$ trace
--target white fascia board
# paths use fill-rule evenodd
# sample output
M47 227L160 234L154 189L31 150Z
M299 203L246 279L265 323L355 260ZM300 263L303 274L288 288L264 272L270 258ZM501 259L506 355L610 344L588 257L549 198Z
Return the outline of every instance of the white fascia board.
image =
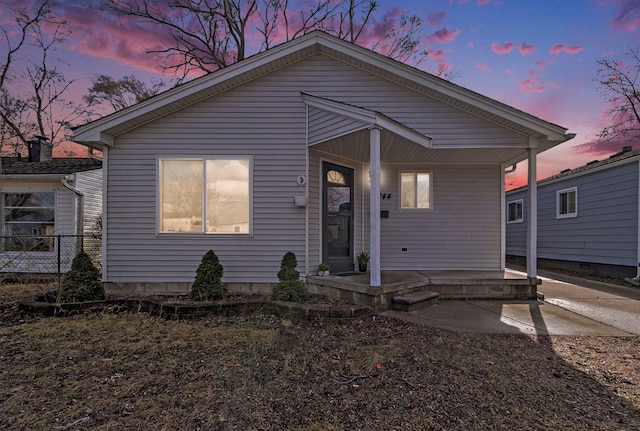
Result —
M432 139L408 127L397 121L390 118L385 115L375 111L328 99L302 92L303 99L308 106L314 107L365 123L370 127L380 127L412 141L427 148L431 148Z
M96 142L88 138L158 109L166 107L185 98L201 92L205 94L207 89L213 86L317 44L336 51L394 74L402 78L425 86L460 101L529 128L548 137L549 140L565 140L566 129L543 120L499 102L412 67L390 59L364 48L317 31L288 42L287 42L234 64L166 91L130 107L75 129L73 140L80 142ZM165 109L162 115L168 114ZM183 107L177 105L176 110Z
M432 144L432 138L422 134L394 120L379 113L376 114L376 125L382 128L394 133L418 144L426 148L430 148Z
M364 62L388 71L407 80L421 84L442 94L463 102L533 130L547 136L549 140L565 141L566 128L549 122L485 96L415 68L380 55L358 45L352 45L347 42L331 38L323 44L344 53ZM345 46L351 46L350 52L345 52Z
M77 142L95 142L95 136L99 135L108 139L110 143L100 141L109 146L113 146L113 136L108 137L107 130L146 114L167 106L198 93L203 92L211 87L277 60L297 51L304 49L316 43L317 37L303 37L292 42L283 44L248 58L244 60L173 88L129 107L87 124L74 129L73 140ZM183 105L175 109L181 109ZM167 115L166 111L161 115Z
M302 96L304 101L307 105L340 115L349 118L372 125L376 122L376 115L374 111L364 108L357 107L346 103L339 102L305 93L303 91Z

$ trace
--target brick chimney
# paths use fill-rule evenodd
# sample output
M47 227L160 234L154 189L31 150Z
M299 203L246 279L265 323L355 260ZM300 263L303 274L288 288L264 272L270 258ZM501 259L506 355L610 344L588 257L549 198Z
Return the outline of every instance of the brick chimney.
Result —
M28 148L29 152L28 157L29 162L40 162L51 161L52 157L52 144L48 142L46 137L40 136L36 136L35 139L28 141Z

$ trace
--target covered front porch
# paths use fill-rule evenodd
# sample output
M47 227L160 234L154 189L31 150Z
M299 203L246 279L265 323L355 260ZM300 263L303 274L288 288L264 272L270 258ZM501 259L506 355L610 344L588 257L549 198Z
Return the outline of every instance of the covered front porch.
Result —
M324 296L330 298L368 306L377 311L391 308L394 297L425 291L434 292L439 299L535 299L537 295L537 287L541 282L539 278L532 279L526 274L508 269L502 271L451 271L442 270L420 271L381 271L381 286L370 286L370 273L351 273L326 276L307 275L307 285L310 293Z
M461 139L448 142L446 136L429 136L380 112L302 93L308 108L307 141L309 160L306 177L312 178L312 188L322 192L312 203L321 211L326 210L327 192L322 186L326 172L320 168L330 162L351 168L354 175L361 183L348 208L353 212L356 235L344 241L347 245L370 252L369 273L349 276L334 276L324 279L312 275L317 262L325 262L331 257L325 244L328 227L322 217L311 214L309 225L320 229L310 231L306 271L311 292L387 309L392 297L421 290L434 291L446 298L536 298L536 206L535 195L536 157L538 153L569 138L556 126L535 124L516 125L509 123L510 134L498 140L495 134L490 142L476 139L469 143ZM528 160L528 177L532 192L526 211L528 220L527 274L516 276L505 271L504 249L505 227L504 173L521 160ZM417 172L427 178L429 205L409 207L399 201L401 176L405 172ZM354 264L354 250L345 254L347 267ZM321 184L313 183L316 175Z

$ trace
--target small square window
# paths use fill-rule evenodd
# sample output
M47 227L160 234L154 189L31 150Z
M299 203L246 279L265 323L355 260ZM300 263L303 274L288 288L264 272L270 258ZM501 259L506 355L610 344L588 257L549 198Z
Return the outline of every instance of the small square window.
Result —
M572 188L565 189L557 191L557 219L566 218L577 217L577 186Z
M431 173L427 172L405 172L401 174L400 182L401 190L401 209L427 209L431 208L432 184L431 177Z
M523 223L523 199L512 201L507 203L507 223Z

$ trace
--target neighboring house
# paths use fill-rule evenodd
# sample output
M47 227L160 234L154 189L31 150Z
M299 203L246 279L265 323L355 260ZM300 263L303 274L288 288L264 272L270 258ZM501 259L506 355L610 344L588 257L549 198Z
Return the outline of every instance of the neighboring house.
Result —
M538 216L537 220L538 240L537 255L541 266L568 269L584 273L617 277L635 277L640 260L639 211L640 150L632 150L630 146L602 161L595 160L579 168L563 171L559 174L537 182ZM525 254L526 249L528 217L526 211L528 203L527 186L506 192L507 218L507 258L516 261Z
M382 270L504 270L504 168L572 138L565 129L401 63L320 32L312 33L170 90L128 108L74 129L74 141L104 151L105 192L103 277L108 291L128 293L187 293L202 257L210 249L215 251L224 267L224 279L231 287L268 286L276 281L281 258L288 251L295 252L301 274L315 273L318 263L328 262L333 273L354 271L355 255L362 249L370 251L370 286L380 286Z
M92 252L95 259L100 263L100 229L102 204L102 161L88 158L50 158L50 148L48 154L35 156L26 159L2 157L0 161L0 204L2 208L2 221L0 251L0 273L34 273L43 274L69 271L71 261L82 245L83 234L91 237L86 239L85 244Z

